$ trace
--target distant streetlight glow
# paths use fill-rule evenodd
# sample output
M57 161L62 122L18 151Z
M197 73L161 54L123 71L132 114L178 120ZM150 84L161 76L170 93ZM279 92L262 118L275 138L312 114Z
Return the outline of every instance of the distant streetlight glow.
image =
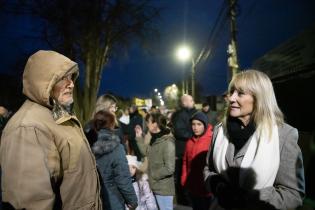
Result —
M191 59L191 53L192 55L190 48L186 46L182 46L178 48L176 52L176 55L179 60L184 62L190 59Z
M155 92L157 92L159 90L155 88L154 91Z
M191 86L192 86L191 90L191 94L194 99L195 95L195 62L192 56L192 53L190 48L186 46L182 46L177 49L176 54L177 57L180 61L185 62L190 60L192 65L191 68ZM184 87L185 81L183 83L183 93L186 92ZM188 84L187 82L187 86L188 88Z

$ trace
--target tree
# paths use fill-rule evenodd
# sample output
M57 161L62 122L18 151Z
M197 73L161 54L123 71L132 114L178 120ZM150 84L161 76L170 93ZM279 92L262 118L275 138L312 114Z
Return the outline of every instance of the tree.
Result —
M82 122L86 122L91 116L95 103L101 80L102 73L109 59L118 54L121 50L125 50L136 41L144 46L157 37L158 33L153 22L158 19L160 12L160 8L154 7L150 0L114 0L110 1L102 0L91 0L87 1L77 0L20 0L20 7L30 14L40 17L43 21L43 37L52 48L72 59L82 62L80 81L76 83L75 100L75 109L78 117Z

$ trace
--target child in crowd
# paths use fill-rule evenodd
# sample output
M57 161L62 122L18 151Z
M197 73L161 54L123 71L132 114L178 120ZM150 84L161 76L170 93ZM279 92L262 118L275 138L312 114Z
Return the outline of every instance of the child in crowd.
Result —
M137 161L137 157L130 155L125 156L127 157L130 173L132 177L133 181L133 186L135 190L138 200L138 206L135 210L156 210L158 209L156 203L155 198L149 186L148 180L148 176L144 173L139 170L141 163L142 162Z
M183 158L182 172L181 179L181 185L187 189L189 193L192 204L193 210L208 210L210 206L212 199L212 194L207 191L203 179L203 170L206 164L206 155L208 151L209 147L211 143L212 133L212 125L208 124L208 120L207 115L202 112L196 112L191 118L190 120L193 132L193 136L187 141L185 151Z

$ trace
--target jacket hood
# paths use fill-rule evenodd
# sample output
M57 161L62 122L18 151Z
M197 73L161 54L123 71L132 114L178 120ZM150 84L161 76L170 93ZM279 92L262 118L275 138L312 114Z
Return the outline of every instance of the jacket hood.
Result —
M48 51L40 50L29 57L24 70L23 77L23 94L33 101L42 105L46 106L51 107L50 100L49 101L51 91L54 85L65 75L69 73L75 73L75 80L78 76L79 72L77 63L62 55L56 52L52 51Z
M106 129L102 129L98 131L98 136L97 140L92 147L92 150L96 157L97 158L105 154L112 152L120 143L120 138L112 131Z

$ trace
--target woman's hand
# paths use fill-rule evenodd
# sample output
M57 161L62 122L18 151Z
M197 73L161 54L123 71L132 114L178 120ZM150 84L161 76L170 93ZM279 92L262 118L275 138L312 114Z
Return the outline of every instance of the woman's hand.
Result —
M135 127L135 131L136 137L142 137L143 131L141 127L142 126L136 125Z

